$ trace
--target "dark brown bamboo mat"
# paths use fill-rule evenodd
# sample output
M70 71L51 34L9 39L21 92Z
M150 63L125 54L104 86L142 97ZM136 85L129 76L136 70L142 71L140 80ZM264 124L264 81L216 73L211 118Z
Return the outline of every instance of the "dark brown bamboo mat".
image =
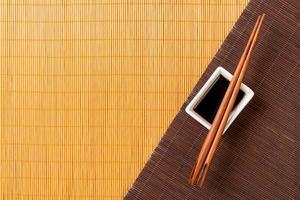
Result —
M300 29L299 25L300 15L300 0L252 0L248 5L240 17L190 95L169 127L149 160L124 199L300 199L298 188L300 175L299 170L300 98ZM225 67L228 71L233 72L244 48L258 15L266 12L266 16L259 40L253 54L244 82L255 92L255 96L228 130L224 136L214 159L207 178L203 188L188 185L188 179L194 163L207 132L205 128L188 115L185 111L186 106L200 89L218 65Z

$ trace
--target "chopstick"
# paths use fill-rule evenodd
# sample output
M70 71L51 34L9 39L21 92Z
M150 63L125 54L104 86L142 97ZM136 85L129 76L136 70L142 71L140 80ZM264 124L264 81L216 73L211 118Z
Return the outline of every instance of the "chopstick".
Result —
M200 186L202 186L208 171L211 162L214 154L220 141L223 132L235 101L242 81L249 62L250 56L252 52L257 39L260 28L265 15L264 14L261 16L259 16L254 27L244 51L236 69L233 77L231 81L225 94L221 104L218 110L212 125L203 144L200 152L191 174L190 181L191 185L195 184L195 181L200 182Z
M236 83L241 70L241 68L243 64L251 44L258 26L261 16L259 16L257 21L254 27L254 29L245 48L245 49L239 62L237 68L231 81L225 94L220 106L214 119L211 127L203 144L198 157L191 174L190 183L193 184L195 183L196 179L199 175L200 171L202 168L210 147L217 131L218 127L220 124L226 108L230 97Z
M245 61L242 68L240 75L236 84L234 88L233 93L231 97L223 117L221 123L214 140L206 159L206 160L203 167L203 172L199 178L200 182L200 186L202 186L207 175L208 170L213 158L213 156L216 150L218 145L220 142L221 137L227 123L228 119L233 107L243 79L249 63L250 57L256 42L262 23L265 16L264 13L261 18L260 22L258 26L258 30L256 32L252 43Z

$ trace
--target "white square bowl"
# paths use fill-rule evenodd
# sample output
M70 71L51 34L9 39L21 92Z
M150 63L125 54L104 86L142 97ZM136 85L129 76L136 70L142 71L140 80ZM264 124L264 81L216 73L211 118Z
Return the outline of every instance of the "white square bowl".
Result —
M227 71L227 70L222 67L218 67L204 85L192 100L187 106L185 110L188 114L201 124L208 129L210 129L211 125L211 123L209 122L196 112L195 112L194 108L198 105L205 96L216 82L220 76L222 76L229 81L231 80L233 75ZM250 101L254 95L254 93L249 87L242 83L240 88L244 93L244 95L239 103L235 106L230 115L226 126L223 135L229 127L237 117L240 113Z

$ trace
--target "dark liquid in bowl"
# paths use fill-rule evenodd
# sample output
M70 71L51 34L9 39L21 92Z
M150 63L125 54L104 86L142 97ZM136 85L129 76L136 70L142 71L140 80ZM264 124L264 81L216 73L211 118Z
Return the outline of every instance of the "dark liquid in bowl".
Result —
M225 78L223 76L219 76L215 83L214 84L209 90L202 100L198 103L194 109L196 113L197 113L205 119L210 123L212 123L215 116L224 96L228 87L230 82ZM242 99L245 94L244 92L240 90L239 92L233 108L234 109Z

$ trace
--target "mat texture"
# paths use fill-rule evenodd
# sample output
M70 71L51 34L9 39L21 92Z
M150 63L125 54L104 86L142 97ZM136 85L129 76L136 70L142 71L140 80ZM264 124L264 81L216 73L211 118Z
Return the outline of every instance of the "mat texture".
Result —
M199 81L168 129L131 189L125 199L260 199L299 199L299 164L300 92L300 28L299 24L300 14L300 2L296 0L252 0L246 8ZM188 115L184 110L187 105L196 94L215 69L221 65L233 72L236 66L248 39L258 15L266 12L266 16L259 40L246 75L245 81L255 92L254 98L229 129L224 136L214 159L203 189L189 185L188 180L194 163L207 132L205 128Z
M0 195L3 199L121 199L127 192L165 131L201 74L238 17L246 4L247 0L189 0L185 1L165 0L70 0L66 1L52 0L0 0L0 119L1 162L0 169L1 184Z

